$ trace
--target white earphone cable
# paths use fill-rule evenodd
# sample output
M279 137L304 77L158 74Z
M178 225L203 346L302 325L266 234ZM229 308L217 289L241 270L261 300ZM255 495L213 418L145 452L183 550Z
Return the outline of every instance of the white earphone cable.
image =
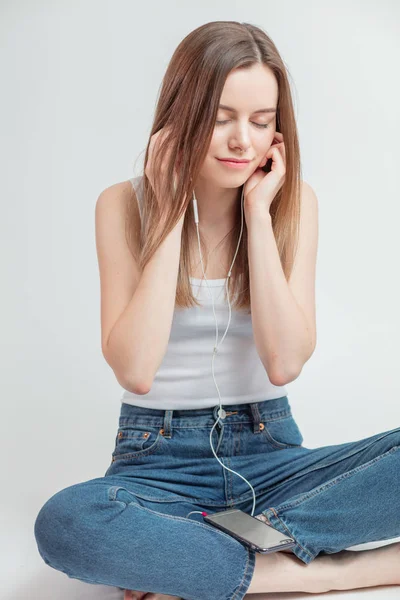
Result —
M215 379L214 368L214 361L216 353L218 353L218 348L224 340L230 324L231 318L231 307L228 288L230 278L233 265L237 255L243 230L243 213L244 209L243 205L244 199L244 187L242 188L241 205L241 229L238 244L236 250L226 281L226 291L228 300L229 312L229 317L227 326L224 334L219 344L218 343L218 324L215 312L214 302L214 298L207 280L204 269L202 258L199 231L199 221L197 205L197 200L193 189L193 200L194 218L196 226L199 250L201 265L205 281L211 297L214 317L216 325L216 339L213 351L211 364L213 377L219 397L219 404L218 419L215 423L210 433L210 442L212 451L215 457L224 468L236 474L248 484L252 490L253 494L253 506L251 516L254 516L256 499L254 490L248 480L235 471L225 466L219 459L214 450L212 442L212 434L214 429L221 418L225 418L226 414L225 410L222 408L221 399L217 383Z

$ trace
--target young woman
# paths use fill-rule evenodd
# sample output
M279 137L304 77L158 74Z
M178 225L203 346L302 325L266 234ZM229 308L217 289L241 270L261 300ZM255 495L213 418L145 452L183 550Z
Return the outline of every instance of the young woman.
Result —
M288 400L286 385L298 377L316 346L315 281L318 229L317 198L312 188L301 179L298 136L286 68L273 42L262 30L245 22L211 22L190 33L177 48L166 72L147 149L143 175L103 190L96 204L96 238L101 284L102 352L124 390L112 461L104 476L60 490L45 503L37 517L34 529L39 551L46 564L82 581L124 588L125 598L211 600L240 600L248 593L291 591L315 592L400 583L399 543L357 553L345 550L352 545L400 536L400 511L394 496L400 485L400 427L364 439L318 448L306 448ZM213 513L234 507L262 520L296 540L291 552L260 554L204 521L202 512Z

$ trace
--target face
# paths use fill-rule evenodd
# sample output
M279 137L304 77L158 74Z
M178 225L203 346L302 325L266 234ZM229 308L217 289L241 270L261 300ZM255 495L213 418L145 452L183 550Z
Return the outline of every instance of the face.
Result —
M270 69L264 65L257 64L248 69L233 70L228 76L219 103L232 108L236 111L232 111L219 107L212 140L206 158L203 164L200 176L219 187L234 188L241 186L252 174L258 167L272 143L276 127L276 112L255 112L260 109L271 108L276 109L278 100L278 86L275 77ZM232 168L219 161L222 158L250 159L249 163L240 168Z

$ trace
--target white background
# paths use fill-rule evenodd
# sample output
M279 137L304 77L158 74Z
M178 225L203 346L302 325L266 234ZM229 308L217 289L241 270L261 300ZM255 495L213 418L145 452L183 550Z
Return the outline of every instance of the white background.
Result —
M399 24L400 6L396 1L323 1L171 2L100 1L3 1L0 6L1 62L1 253L2 293L1 460L2 484L0 522L2 532L1 597L14 600L27 596L40 599L121 598L115 589L86 585L46 566L38 555L32 528L39 509L54 492L78 482L102 476L109 465L123 391L101 353L99 277L95 246L94 211L97 197L104 188L140 173L161 81L174 49L189 32L210 20L242 20L262 27L276 43L291 76L302 152L303 177L318 195L320 232L317 266L317 349L297 380L288 385L289 400L308 447L351 441L400 426L399 337L400 292L398 282L399 235L400 93L398 66L400 62Z

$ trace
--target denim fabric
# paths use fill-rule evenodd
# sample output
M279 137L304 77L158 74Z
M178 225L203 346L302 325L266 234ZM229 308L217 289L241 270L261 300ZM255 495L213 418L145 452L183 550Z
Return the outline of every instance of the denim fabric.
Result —
M210 435L219 407L191 410L158 410L122 404L111 463L104 476L70 486L54 494L42 507L36 519L34 531L40 555L48 565L84 582L173 595L189 600L241 600L248 590L255 569L255 553L229 535L204 522L202 515L191 511L217 512L233 506L251 514L253 503L253 492L244 480L221 466L210 448ZM246 478L253 486L256 496L255 516L265 517L275 528L296 539L292 552L307 565L319 554L338 552L354 545L400 536L400 509L397 495L400 488L400 427L356 441L316 448L306 448L287 396L261 402L225 406L226 416L213 431L213 449L223 464Z

